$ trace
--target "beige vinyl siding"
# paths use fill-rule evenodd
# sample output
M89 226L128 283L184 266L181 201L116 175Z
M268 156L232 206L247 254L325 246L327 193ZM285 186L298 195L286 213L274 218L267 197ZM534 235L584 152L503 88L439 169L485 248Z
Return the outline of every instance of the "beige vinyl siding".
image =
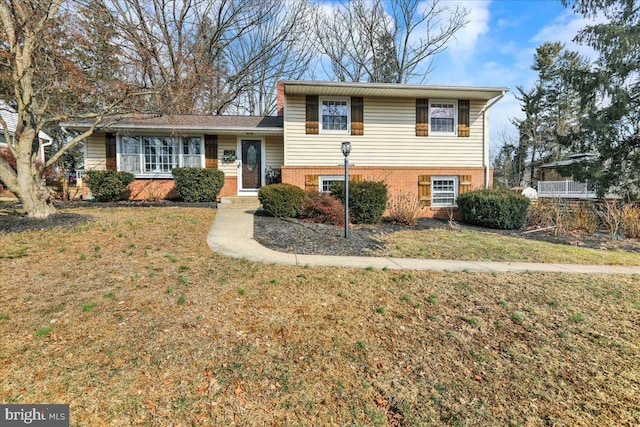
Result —
M105 157L106 157L105 138L105 132L99 132L85 139L85 170L105 170L106 166Z
M267 135L265 138L266 163L265 167L280 168L284 163L284 150L283 135Z
M348 141L352 142L351 163L361 166L464 166L475 167L483 165L483 118L480 112L486 102L470 100L470 137L462 138L455 136L438 136L416 137L415 132L415 99L377 98L364 98L364 136L354 136L347 134L331 134L305 135L305 96L289 96L286 100L284 134L287 142L284 154L285 164L289 166L318 165L341 165L344 160L341 150L341 142Z
M231 150L236 151L236 155L240 155L237 152L237 145L238 137L235 135L218 135L218 168L224 172L225 176L229 177L232 176L237 176L237 161L231 162L224 162L223 160L224 150Z

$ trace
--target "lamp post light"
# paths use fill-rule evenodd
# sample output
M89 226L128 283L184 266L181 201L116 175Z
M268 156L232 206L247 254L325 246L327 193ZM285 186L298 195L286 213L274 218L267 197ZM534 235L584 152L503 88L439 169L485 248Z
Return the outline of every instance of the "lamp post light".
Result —
M349 236L349 156L351 149L351 142L342 142L341 146L343 155L344 155L345 173L344 179L345 185L345 204L345 214L344 237L346 240Z

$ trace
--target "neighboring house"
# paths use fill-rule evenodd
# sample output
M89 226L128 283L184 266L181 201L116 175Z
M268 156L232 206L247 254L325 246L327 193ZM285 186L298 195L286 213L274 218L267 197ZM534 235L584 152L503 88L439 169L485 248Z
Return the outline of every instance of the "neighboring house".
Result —
M164 197L174 196L171 168L179 166L218 168L225 173L225 183L220 197L254 195L274 172L280 172L281 180L308 190L326 191L332 182L342 180L344 172L341 145L343 141L351 141L350 174L354 179L386 181L391 195L408 192L418 195L425 206L424 217L445 214L452 207L458 194L476 188L492 186L492 172L489 162L488 110L507 92L509 88L439 86L298 81L283 81L278 84L278 117L235 116L175 116L122 118L86 140L85 169L109 169L133 172L137 179L131 188L134 196L143 198L151 186ZM89 126L86 122L65 123L66 128L82 130Z
M598 157L594 154L588 153L572 154L565 159L540 165L538 168L538 173L539 179L537 185L538 189L537 193L538 197L549 198L597 199L596 189L587 182L583 182L575 181L572 176L567 176L562 174L562 168L581 163L589 162Z
M0 114L7 126L11 140L15 137L15 133L18 115L15 109L11 107L2 100L0 100ZM39 149L38 158L40 161L44 161L45 156L43 148L52 144L52 138L44 132L40 131L39 134ZM7 142L4 131L4 127L0 126L0 150L4 150L7 146Z

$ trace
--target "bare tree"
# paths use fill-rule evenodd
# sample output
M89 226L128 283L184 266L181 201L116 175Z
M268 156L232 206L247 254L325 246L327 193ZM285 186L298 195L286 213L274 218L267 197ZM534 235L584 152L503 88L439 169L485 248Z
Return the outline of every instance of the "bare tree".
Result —
M0 0L0 67L3 75L2 96L16 111L16 125L14 130L0 117L0 126L7 142L7 150L15 161L15 166L0 157L0 179L22 202L23 211L31 217L44 218L56 211L50 201L50 194L42 178L45 169L57 162L63 154L77 143L94 132L96 128L105 123L106 114L132 111L131 101L137 95L150 93L123 83L108 59L113 47L108 40L113 34L108 27L96 28L104 16L93 1L66 3L62 0ZM41 149L40 131L61 121L74 118L88 119L91 124L88 130L63 142L57 151L44 161L37 156ZM96 11L89 30L78 15ZM92 50L82 50L83 46L93 46ZM103 34L100 39L93 38Z
M380 0L353 0L335 6L331 13L319 16L315 29L316 41L319 49L330 61L330 75L341 81L359 81L405 83L412 81L423 82L431 69L433 56L444 51L449 41L455 37L455 33L467 24L468 11L458 6L453 7L440 0L421 1L417 0L395 0L387 2ZM390 9L384 7L389 3Z
M524 159L519 152L519 140L518 136L511 132L505 127L499 131L498 139L500 146L498 151L492 157L492 165L494 168L494 181L509 188L521 185L524 173L523 167L524 163Z
M316 57L312 41L309 35L311 31L311 18L314 14L315 7L305 0L280 0L270 2L269 18L260 23L230 46L228 55L229 73L236 76L237 85L243 92L235 102L235 109L239 114L270 115L275 114L276 100L276 87L279 80L299 79L308 72L311 63Z
M273 110L271 98L260 99L263 93L274 92L276 79L300 76L307 69L310 59L310 50L301 48L301 42L310 8L308 2L301 0L222 0L215 2L207 0L118 0L109 2L115 24L122 29L124 61L133 64L131 76L138 84L156 86L162 82L167 88L161 95L160 103L171 103L173 113L188 113L222 114L239 105L239 99L251 101L248 111L252 113Z

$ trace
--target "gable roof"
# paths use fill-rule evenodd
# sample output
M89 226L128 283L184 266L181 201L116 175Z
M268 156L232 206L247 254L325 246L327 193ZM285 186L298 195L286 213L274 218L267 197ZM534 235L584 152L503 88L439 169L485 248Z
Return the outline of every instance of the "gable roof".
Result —
M18 114L15 109L9 106L4 100L0 100L0 114L7 125L10 134L14 136L17 125ZM39 138L48 142L52 142L52 138L49 135L42 131L39 131ZM0 127L0 134L3 134L4 130Z
M157 130L172 131L176 130L198 132L215 132L219 133L236 132L283 133L283 117L269 116L205 115L136 115L134 116L124 116L106 117L100 130ZM71 121L60 124L65 127L78 130L87 129L92 125L94 119L85 119L81 120Z
M319 81L282 81L285 95L310 95L343 96L382 97L407 98L444 98L489 100L502 95L509 91L509 87L481 87L421 85L386 83L339 82Z

